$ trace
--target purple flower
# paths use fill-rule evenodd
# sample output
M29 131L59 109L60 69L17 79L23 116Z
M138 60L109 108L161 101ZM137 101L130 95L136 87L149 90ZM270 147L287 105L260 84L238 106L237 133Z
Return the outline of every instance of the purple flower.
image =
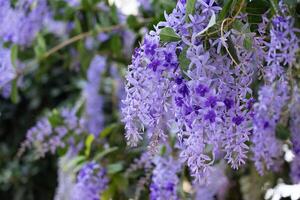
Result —
M291 123L290 121L291 140L293 145L292 148L293 152L295 156L294 159L291 164L291 169L290 176L294 184L298 184L300 181L300 91L299 89L296 85L293 89L293 95L292 102L290 105L290 115Z
M80 200L84 199L89 200L100 200L100 197L104 190L106 190L108 182L109 181L106 175L106 170L100 165L94 161L87 163L82 167L77 176L77 178L76 185L74 186L71 200Z
M0 80L0 88L1 88L9 83L16 77L16 71L11 62L11 58L10 54L11 54L10 50L8 49L1 48L0 51L0 75L1 73Z
M209 92L209 91L208 87L205 86L201 84L200 84L196 87L195 91L196 89L196 93L203 97L204 97L207 92Z
M208 120L212 123L214 123L216 118L216 114L214 110L209 110L208 112L204 117L205 120Z
M215 96L209 96L206 102L205 101L205 106L208 107L214 108L217 104L217 97Z
M154 161L155 167L153 171L152 181L150 187L150 199L153 200L161 200L170 199L175 200L179 199L177 193L177 188L179 183L179 179L177 175L179 171L180 167L180 163L177 162L170 157L164 158L166 157L156 157Z
M43 21L48 14L48 9L46 0L38 0L40 1L35 0L31 1L25 0L20 0L13 9L9 4L4 4L0 6L0 13L4 13L0 17L0 22L1 28L0 33L0 37L3 41L7 41L18 44L23 46L27 46L31 44L43 25Z
M232 118L232 123L233 121L236 125L240 125L244 120L245 119L241 116L238 115Z
M101 84L102 76L105 71L106 63L106 58L99 56L95 56L91 62L89 68L87 72L87 77L88 81L86 86L84 90L84 92L86 100L86 116L87 124L89 132L97 136L100 132L102 130L104 121L103 116L103 101L102 97L100 93L100 88Z
M269 170L277 167L278 162L277 161L282 154L281 146L281 142L277 140L275 134L277 122L278 122L283 108L287 103L288 97L288 85L286 81L278 81L270 85L266 85L261 88L259 92L259 100L254 106L253 132L252 139L253 144L252 149L254 156L253 160L257 169L259 173L263 174L265 168Z

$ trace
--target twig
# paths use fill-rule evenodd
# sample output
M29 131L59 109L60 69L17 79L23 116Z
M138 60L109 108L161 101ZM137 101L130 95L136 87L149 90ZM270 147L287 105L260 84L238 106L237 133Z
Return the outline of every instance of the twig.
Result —
M225 41L224 34L223 30L224 32L224 23L229 20L232 20L229 18L225 18L227 19L224 19L221 25L221 38L224 42ZM228 48L227 45L224 45L225 48L230 57L236 66L238 66L238 64L233 57Z
M45 59L49 57L51 55L63 48L75 42L83 39L87 37L92 35L93 33L93 31L88 31L75 36L63 42L52 48L47 52L44 54L43 59ZM114 26L113 26L101 28L97 31L98 33L105 32L109 32L115 30L120 29L124 27L124 25L116 25Z
M238 10L232 18L229 18L225 19L227 22L227 19L231 19L228 23L227 25L226 23L226 27L230 26L235 20L237 16L238 16L242 9L245 2L245 0L242 0L241 4L239 5L241 5ZM208 36L207 37L215 34L219 32L219 30L217 30L210 33L208 33L204 36ZM223 20L222 24L224 22Z

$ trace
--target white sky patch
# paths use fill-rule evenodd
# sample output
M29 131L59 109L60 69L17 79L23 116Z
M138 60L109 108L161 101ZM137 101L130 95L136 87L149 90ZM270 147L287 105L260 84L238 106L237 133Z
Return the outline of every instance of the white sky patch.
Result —
M115 3L115 4L117 7L118 8L124 13L122 14L129 15L137 15L138 13L138 4L137 0L109 0L109 4L111 4Z
M267 190L267 191L265 195L265 200L280 200L281 198L285 198L289 197L293 200L298 200L300 197L300 183L295 185L288 185L283 183L279 183L278 185L273 188Z
M283 150L285 154L284 153L284 157L285 161L290 162L292 162L295 156L292 151L293 150L289 149L288 145L286 144L283 145Z

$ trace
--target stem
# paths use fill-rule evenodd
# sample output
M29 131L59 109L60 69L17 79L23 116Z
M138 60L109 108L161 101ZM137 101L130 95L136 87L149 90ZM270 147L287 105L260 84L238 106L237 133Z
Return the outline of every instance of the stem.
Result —
M224 42L225 41L224 34L223 29L224 31L224 23L229 20L232 20L229 18L225 19L224 19L221 25L221 38ZM234 59L227 46L225 44L224 46L225 48L230 57L236 66L238 66L238 64L235 59Z
M227 21L229 19L231 20L224 26L226 27L230 26L235 20L237 16L238 16L242 9L245 2L245 0L242 0L241 4L240 5L238 10L232 18L226 18L228 19L223 20L222 24L225 20ZM219 30L217 30L210 33L208 33L204 36L208 36L207 37L215 34L219 32Z
M55 53L61 49L73 43L83 39L87 37L92 35L93 33L93 31L88 31L75 36L63 42L52 48L47 52L44 55L42 59L46 59L47 58L51 55ZM109 32L115 30L120 29L124 27L124 25L115 25L113 26L101 28L97 31L97 33L104 32Z

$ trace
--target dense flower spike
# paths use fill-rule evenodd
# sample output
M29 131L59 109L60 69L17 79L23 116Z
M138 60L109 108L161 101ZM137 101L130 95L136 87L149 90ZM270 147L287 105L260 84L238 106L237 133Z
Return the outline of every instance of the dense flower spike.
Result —
M265 73L268 81L272 82L278 77L284 75L284 66L291 66L295 61L295 57L296 53L299 49L299 40L295 34L296 30L294 27L294 22L291 16L278 16L273 17L271 21L270 42L267 42L266 45L269 48L266 59L267 64Z
M103 127L103 101L102 97L100 93L100 88L101 84L102 76L105 71L106 65L106 58L99 56L95 56L91 62L89 68L87 72L87 76L88 82L85 88L84 92L86 100L86 113L87 125L90 133L97 135L99 134Z
M179 199L178 195L177 194L177 189L179 181L177 174L179 172L180 168L180 163L176 161L171 157L155 157L154 160L155 167L153 171L152 180L152 182L150 186L150 193L151 191L150 198L152 200L175 200Z
M0 33L0 37L2 41L7 41L18 44L23 46L27 46L31 44L35 37L42 27L44 18L48 13L47 0L19 0L14 8L10 5L10 1L0 1L0 14L1 12L0 24L1 28Z
M108 183L108 179L106 175L106 171L102 166L97 163L93 161L84 165L80 171L77 177L77 181L76 184L73 189L72 196L71 200L80 200L84 199L89 200L100 200L100 197L102 193L106 188Z
M282 146L279 140L277 140L275 134L276 126L279 121L280 117L283 107L287 104L288 96L289 89L286 81L279 81L271 85L263 86L259 92L259 97L258 102L254 106L254 110L255 114L253 124L253 138L252 136L253 145L252 149L254 156L255 165L258 171L262 174L264 170L264 165L269 170L273 167L275 167L276 161L282 154L281 150Z
M290 124L291 138L293 146L292 150L295 156L294 159L291 164L291 171L290 175L292 180L294 184L296 184L300 183L300 91L299 89L296 85L293 90L293 95L292 102L290 106L290 113L291 111L290 118Z
M69 109L62 109L60 113L55 114L49 118L44 118L37 122L35 126L28 130L26 137L25 146L28 147L34 147L38 157L42 157L49 152L53 154L60 148L65 148L66 146L70 147L70 151L76 152L82 149L83 144L82 141L78 141L77 137L81 134L86 135L85 121L83 119L79 119L76 115L76 111ZM57 124L57 120L63 120ZM55 117L55 119L52 118Z
M214 2L196 1L196 14L185 16L185 1L179 1L176 7L170 15L165 14L166 22L160 22L155 31L149 32L140 48L136 49L132 63L128 68L125 106L123 111L128 143L135 146L142 137L144 126L149 132L148 137L155 143L166 140L167 132L163 124L167 122L169 126L177 126L182 161L186 161L195 179L199 181L204 177L215 159L215 155L222 151L226 151L226 158L234 169L245 163L248 147L246 143L249 139L252 108L248 106L252 100L246 97L252 93L250 87L252 76L257 67L257 63L261 61L259 54L254 48L248 49L243 48L244 34L240 34L239 30L226 33L227 38L231 33L231 39L238 45L237 54L241 64L233 68L233 62L229 55L220 55L220 50L224 44L221 40L209 40L210 47L206 47L199 33L207 27L210 19L221 9ZM171 27L181 38L183 42L160 43L159 34L163 27ZM181 66L179 53L187 56L189 66ZM212 145L211 151L207 152L207 147ZM184 73L181 67L188 67ZM247 37L255 38L251 34ZM260 45L255 41L253 45Z
M194 187L195 189L196 194L195 199L198 200L204 200L202 199L209 200L214 200L215 198L216 197L221 200L225 199L227 190L229 186L229 181L225 174L225 164L223 163L213 167L211 171L211 175L208 177L207 184L205 185L199 185Z
M12 64L11 59L11 51L8 49L1 48L0 51L0 75L1 73L0 80L0 88L1 88L7 85L12 80L16 77L16 71Z

